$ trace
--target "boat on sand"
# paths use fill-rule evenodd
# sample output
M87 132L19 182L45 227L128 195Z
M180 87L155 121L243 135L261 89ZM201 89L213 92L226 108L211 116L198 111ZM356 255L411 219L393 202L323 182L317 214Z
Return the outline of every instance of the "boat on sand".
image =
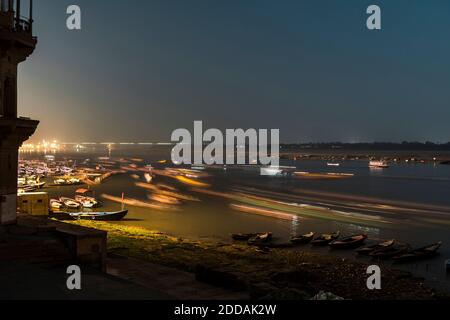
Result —
M368 255L375 259L386 260L404 253L406 253L410 250L410 246L408 244L404 244L396 243L395 245L375 250Z
M325 246L329 244L331 242L338 239L340 235L340 233L338 230L337 232L330 234L323 234L320 236L312 240L311 243L314 246Z
M359 234L361 235L348 236L350 237L343 238L339 240L335 240L329 243L329 247L336 249L348 249L358 247L362 245L367 238L367 234Z
M356 250L356 252L360 255L368 255L376 250L377 250L390 247L394 245L395 241L396 240L387 240L389 241L380 242L370 245L362 247Z
M299 235L291 238L290 241L293 244L306 244L310 243L313 239L315 234L314 232L310 232L310 233L302 235Z
M437 253L442 244L442 242L436 242L438 243L431 244L418 249L412 250L406 253L400 254L396 256L393 257L393 259L396 263L400 263L409 262L413 261L426 259L434 257Z
M268 233L262 233L255 236L249 239L248 242L249 245L259 245L267 243L272 239L272 233L270 232L266 232Z
M264 233L233 233L235 234L231 234L232 239L238 241L247 241L251 238L255 237L259 235L261 235Z

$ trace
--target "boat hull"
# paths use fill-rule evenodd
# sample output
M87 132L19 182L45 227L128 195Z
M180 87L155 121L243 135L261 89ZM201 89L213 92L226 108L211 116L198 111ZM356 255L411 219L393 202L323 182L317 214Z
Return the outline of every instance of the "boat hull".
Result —
M122 210L124 211L112 212L93 212L91 213L87 212L75 213L65 212L53 213L52 216L60 220L89 220L94 221L92 220L99 221L121 221L128 214L128 210Z
M346 239L340 240L336 240L330 243L329 246L334 249L351 249L356 248L362 246L367 238L367 236L365 235L359 235L361 236L356 236L350 237Z

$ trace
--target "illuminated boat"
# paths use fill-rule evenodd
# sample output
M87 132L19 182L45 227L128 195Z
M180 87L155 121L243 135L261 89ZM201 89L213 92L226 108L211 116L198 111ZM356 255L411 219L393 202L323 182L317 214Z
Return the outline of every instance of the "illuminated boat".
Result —
M81 205L80 203L73 199L62 197L58 200L60 200L60 202L64 203L65 206L69 208L76 209L78 209Z
M291 174L296 170L296 167L276 166L269 166L265 167L261 167L260 170L260 174L263 176L277 176L277 177L290 175Z
M65 204L60 201L55 199L51 199L50 201L50 205L52 209L56 209L59 210L63 208Z
M81 184L80 180L76 178L70 178L68 179L60 178L55 180L54 181L54 186L71 186Z
M33 187L35 187L39 189L45 186L45 184L47 183L34 180L30 180L32 181L28 181L28 186Z
M340 165L340 163L327 163L327 166L332 167L339 167Z
M369 167L374 168L388 168L389 166L389 164L387 162L383 160L379 161L374 161L374 160L369 162Z
M85 208L93 208L97 206L98 204L98 202L95 198L86 196L76 195L75 198L76 201L80 203Z
M67 174L71 173L73 170L72 168L67 167L64 166L59 168L60 170L60 172Z
M18 190L18 194L28 193L36 191L37 189L36 187L28 186L24 187L19 187Z

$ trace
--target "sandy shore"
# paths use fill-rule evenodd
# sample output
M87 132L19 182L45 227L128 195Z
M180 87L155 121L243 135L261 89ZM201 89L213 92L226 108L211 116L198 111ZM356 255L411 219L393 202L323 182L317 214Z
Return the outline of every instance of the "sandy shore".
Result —
M367 290L367 265L347 259L321 255L296 249L275 249L265 252L241 243L222 243L194 241L174 237L139 227L128 227L101 222L79 221L72 223L108 231L108 251L110 255L121 256L143 264L141 271L145 269L144 264L150 263L167 268L165 272L167 279L171 279L170 268L174 270L173 278L179 277L178 272L185 272L193 275L198 280L231 292L235 292L237 298L247 295L251 298L282 299L309 299L321 291L330 292L346 299L432 299L447 298L445 294L439 293L425 285L424 280L405 272L382 267L382 290ZM127 274L127 267L122 267L122 273ZM158 282L152 282L155 287Z

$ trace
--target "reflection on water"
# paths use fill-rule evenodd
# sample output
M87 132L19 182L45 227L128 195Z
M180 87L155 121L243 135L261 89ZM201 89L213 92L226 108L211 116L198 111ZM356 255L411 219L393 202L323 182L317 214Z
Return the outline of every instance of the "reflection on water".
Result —
M170 198L173 190L185 197L178 200L184 204L176 206L179 210L162 210L130 206L128 218L120 224L142 226L182 237L230 241L230 233L242 232L246 233L271 231L276 241L285 242L292 236L309 232L326 233L339 230L344 234L367 233L371 239L399 239L416 247L439 241L444 241L440 256L432 260L401 267L425 275L428 279L440 281L447 279L444 267L444 260L450 257L450 196L450 166L440 166L420 164L415 165L399 164L384 170L371 170L364 161L342 161L340 167L328 167L325 161L286 161L281 165L296 166L298 171L316 173L345 173L354 175L343 179L311 179L295 176L280 178L259 176L257 169L245 168L222 170L207 170L208 176L200 181L203 185L190 185L190 181L157 174L151 184L163 186L159 201ZM106 194L118 197L123 193L129 198L146 201L152 193L152 187L145 188L146 178L142 172L137 172L132 175L124 174L113 176L100 185L93 186L96 195ZM132 149L107 150L113 158L143 158L145 164L152 164L169 157L169 149L161 147L141 147ZM89 157L93 161L100 156L105 156L103 148L79 153L57 153L57 158L76 159L79 164ZM57 187L45 190L53 197L66 196L73 198L75 187ZM110 211L119 210L122 204L103 199L103 210ZM352 252L331 252L330 254L353 256ZM22 158L44 157L36 154L22 154ZM329 253L327 248L316 248L315 251Z

